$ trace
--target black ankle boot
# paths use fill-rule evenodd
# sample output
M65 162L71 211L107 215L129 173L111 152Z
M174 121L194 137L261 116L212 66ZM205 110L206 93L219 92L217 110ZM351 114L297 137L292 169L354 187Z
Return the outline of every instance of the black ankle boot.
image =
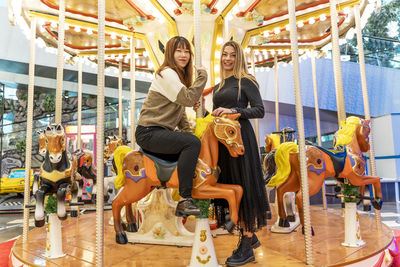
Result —
M255 233L253 233L253 236L251 238L251 248L255 249L259 247L260 245L261 247L261 244L257 237Z
M252 244L252 238L250 238L242 234L240 237L238 247L235 251L234 249L232 256L227 259L225 264L228 266L241 266L247 263L251 262L255 260L255 258L253 250L251 246ZM254 234L253 237L255 236Z
M191 215L198 216L202 215L200 210L194 202L192 198L188 198L179 202L176 208L176 210L175 215L179 217L187 217Z

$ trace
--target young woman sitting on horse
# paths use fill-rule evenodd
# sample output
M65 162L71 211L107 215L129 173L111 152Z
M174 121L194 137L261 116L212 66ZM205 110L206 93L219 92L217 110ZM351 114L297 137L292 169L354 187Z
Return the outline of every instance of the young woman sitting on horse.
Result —
M191 133L185 111L185 107L192 107L199 99L207 82L207 71L202 67L198 68L196 78L192 83L193 69L192 58L193 54L188 40L183 37L177 36L170 39L166 45L164 62L156 72L155 77L141 111L136 132L136 140L139 146L146 151L153 153L164 159L177 157L178 164L179 192L182 199L178 204L176 210L176 216L200 215L201 212L192 199L192 187L195 170L201 145L200 140ZM180 131L174 131L177 127Z

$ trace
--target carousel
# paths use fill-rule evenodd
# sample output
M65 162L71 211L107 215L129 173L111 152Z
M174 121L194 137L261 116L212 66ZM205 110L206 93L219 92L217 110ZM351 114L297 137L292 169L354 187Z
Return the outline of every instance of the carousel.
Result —
M36 205L30 205L29 175L25 179L23 235L14 243L9 260L9 266L93 266L221 266L236 246L235 227L238 216L238 193L229 194L206 182L214 174L200 165L205 161L214 169L218 164L201 153L197 168L206 181L200 185L196 199L224 198L229 202L230 218L223 229L214 227L212 206L206 200L202 206L203 216L196 218L174 217L178 193L172 188L151 190L159 184L148 184L148 188L141 189L146 195L137 198L120 193L113 200L112 211L104 209L104 196L110 182L118 189L124 186L128 188L141 179L160 176L159 168L171 168L165 164L157 165L157 171L149 162L157 161L139 152L128 153L139 148L135 144L135 72L153 74L163 61L165 43L173 36L184 36L193 43L196 66L205 66L210 78L203 94L205 103L196 116L201 117L201 109L212 110L211 88L220 81L220 51L223 43L231 39L239 42L246 53L249 67L254 77L257 68L272 68L275 72L275 97L276 133L263 133L257 120L253 121L256 135L266 134L264 167L267 191L275 187L277 203L272 203L268 226L258 233L261 244L255 251L256 260L252 266L389 266L398 252L392 230L380 222L382 199L380 183L375 170L373 140L369 123L370 117L361 29L372 11L380 6L380 1L354 0L293 0L281 1L259 0L127 0L121 1L9 0L9 22L19 27L30 38L30 52L25 173L29 174L31 157L36 45L57 55L57 76L55 121L40 132L39 141L45 159L41 169L41 183L36 193ZM321 148L321 143L315 58L325 56L327 47L331 47L336 94L338 129L336 140L343 150L327 151ZM339 49L340 37L350 32L357 35L360 71L362 84L365 118L346 117ZM97 153L95 160L88 151L81 151L82 64L97 66L97 113L96 150L105 153ZM78 104L77 151L68 156L65 149L65 127L62 123L63 64L78 65ZM299 66L301 57L311 57L312 66L318 146L306 146L305 141L302 99ZM295 144L291 134L293 130L279 126L279 62L283 61L292 64L298 138ZM119 136L112 136L104 145L104 94L106 68L117 70L119 78ZM80 214L76 182L83 176L96 180L96 213ZM222 141L229 137L214 133L226 133L224 126L240 132L233 116L215 120L207 125L202 143ZM122 81L123 71L130 74L130 147L121 145L129 140L123 140ZM335 176L344 189L333 197L344 198L344 210L338 210L327 208L324 179ZM109 161L122 166L122 160L128 163L129 176L120 172L110 180L104 178L104 163ZM369 199L374 207L374 218L357 214L356 203L361 199ZM323 207L310 206L309 198L321 189L323 193ZM358 193L358 187L373 184L373 197L365 197ZM365 162L358 158L368 151L372 175L365 175ZM349 140L343 142L342 129L351 128ZM29 230L29 218L31 211L34 215L36 228ZM243 150L233 148L229 151L233 157L243 154ZM66 195L71 192L73 198L66 204ZM242 142L239 134L234 143ZM195 117L193 110L187 117Z

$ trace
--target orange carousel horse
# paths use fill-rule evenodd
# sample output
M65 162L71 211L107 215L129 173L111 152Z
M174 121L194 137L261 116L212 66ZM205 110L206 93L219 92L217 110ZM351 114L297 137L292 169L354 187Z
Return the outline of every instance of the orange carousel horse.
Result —
M241 114L231 114L220 117L213 117L210 115L204 119L207 123L201 137L201 150L196 168L192 194L194 198L202 199L219 198L225 199L229 202L230 216L231 220L227 222L225 226L228 230L232 230L238 219L238 211L243 191L240 185L230 185L217 183L219 173L217 165L218 157L218 141L226 146L233 158L244 154L244 149L241 136L240 124L237 120ZM123 146L119 146L114 153L114 161L117 168L117 175L116 186L121 180L124 185L119 192L112 203L112 207L114 222L114 227L116 234L116 242L120 244L126 244L128 240L121 224L121 219L120 212L122 207L126 205L140 200L157 187L164 187L179 188L176 163L163 161L150 154L137 151L132 151L129 147ZM127 218L128 224L132 222Z
M329 177L334 177L340 182L349 183L355 186L363 186L367 184L372 184L376 194L372 203L376 209L381 209L382 201L382 197L380 177L364 175L366 163L361 153L369 151L369 141L368 137L370 133L369 121L355 117L348 117L335 135L334 144L335 147L345 146L343 150L330 151L318 146L306 146L307 170L309 189L309 196L316 194L320 189L325 179ZM303 210L299 160L298 147L294 142L288 142L280 145L275 154L275 161L278 168L276 173L269 182L267 186L276 186L279 217L278 227L286 228L290 226L284 209L283 196L286 192L297 192L296 197L297 206L299 211L300 221L303 226Z

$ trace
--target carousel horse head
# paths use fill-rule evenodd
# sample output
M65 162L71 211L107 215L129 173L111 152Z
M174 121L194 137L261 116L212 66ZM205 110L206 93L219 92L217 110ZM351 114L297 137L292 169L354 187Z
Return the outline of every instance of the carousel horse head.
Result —
M66 148L65 145L65 135L64 128L59 124L52 124L48 126L47 126L45 130L45 134L47 147L47 150L49 154L49 159L51 163L57 163L61 161L63 152L64 152Z
M264 150L266 153L270 153L273 150L277 149L279 147L280 143L280 136L277 134L274 133L265 135L265 145Z
M104 148L104 160L107 161L113 154L117 147L122 146L123 144L122 139L119 137L115 135L114 135L106 138L106 145Z
M218 141L225 145L229 152L232 157L236 157L244 154L244 148L241 135L241 127L238 121L240 114L226 114L221 117L214 117L212 126L214 134Z
M370 149L369 140L370 129L369 120L365 120L357 117L351 116L341 123L340 129L336 132L334 138L333 143L334 147L351 145L353 142L357 142L360 152L366 152Z
M45 130L38 130L37 132L38 136L39 150L39 154L44 157L45 157L47 151L46 146L46 141Z

